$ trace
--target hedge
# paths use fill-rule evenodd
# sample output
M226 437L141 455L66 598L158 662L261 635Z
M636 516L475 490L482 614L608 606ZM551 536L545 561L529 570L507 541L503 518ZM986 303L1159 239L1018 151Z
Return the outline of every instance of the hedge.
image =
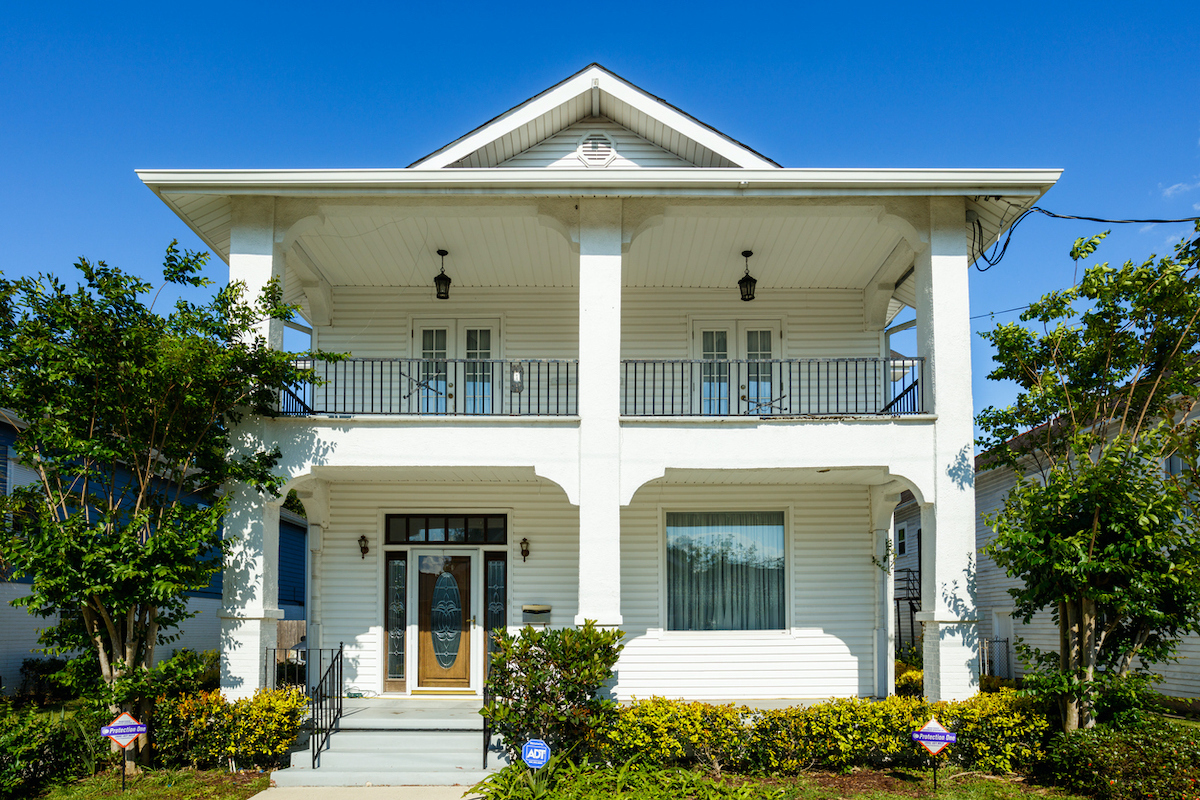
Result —
M960 767L1005 774L1041 760L1049 723L1037 704L1008 689L958 702L929 703L918 697L890 697L884 700L838 699L811 706L771 710L753 710L744 706L709 704L650 698L616 710L600 735L599 755L611 763L623 763L632 759L650 766L701 766L712 771L731 770L791 773L813 768L847 771L856 767L919 767L929 765L929 756L910 737L933 716L958 736L958 742L941 757Z
M270 768L282 763L297 735L308 702L302 690L292 687L278 690L259 689L251 698L243 698L231 704L217 691L158 699L154 712L152 742L160 766L208 768L232 766Z

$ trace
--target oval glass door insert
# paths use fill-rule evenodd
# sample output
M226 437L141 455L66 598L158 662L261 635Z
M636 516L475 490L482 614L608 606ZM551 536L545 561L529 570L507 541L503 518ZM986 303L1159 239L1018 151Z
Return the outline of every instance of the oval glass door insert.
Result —
M430 619L433 651L437 662L444 669L450 668L457 660L463 624L463 612L460 593L456 579L450 572L442 572L436 580L431 601L431 615Z

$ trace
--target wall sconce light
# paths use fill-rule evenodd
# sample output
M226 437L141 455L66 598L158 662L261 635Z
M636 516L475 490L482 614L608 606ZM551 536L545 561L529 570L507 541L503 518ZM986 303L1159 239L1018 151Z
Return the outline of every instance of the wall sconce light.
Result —
M369 551L369 543L367 538L364 534L358 538L358 542L362 556L364 560Z
M527 538L523 538L519 544L520 548L520 552L522 556L524 562L530 554L529 544L529 540Z
M448 251L444 249L439 249L435 252L441 257L441 271L434 279L436 291L436 298L442 300L449 298L449 288L452 281L450 277L445 274L444 263L445 256L448 255Z
M523 363L510 363L510 392L518 394L523 392L525 367Z
M756 279L749 275L748 260L754 253L750 250L744 250L742 254L746 262L744 277L738 281L740 292L741 300L746 301L752 301L755 297Z

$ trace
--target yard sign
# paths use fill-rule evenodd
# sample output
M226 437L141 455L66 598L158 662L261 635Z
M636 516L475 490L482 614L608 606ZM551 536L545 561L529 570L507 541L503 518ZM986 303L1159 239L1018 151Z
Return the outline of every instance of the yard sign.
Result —
M136 739L138 735L146 733L147 726L139 722L127 712L121 714L108 725L101 728L101 735L110 738L120 747L124 749Z

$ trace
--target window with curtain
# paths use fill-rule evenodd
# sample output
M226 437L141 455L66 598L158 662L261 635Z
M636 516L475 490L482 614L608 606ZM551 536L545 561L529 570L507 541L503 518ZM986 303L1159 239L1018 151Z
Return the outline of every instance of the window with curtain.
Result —
M667 604L667 629L681 631L736 630L780 630L786 627L785 546L784 512L706 512L666 513Z

